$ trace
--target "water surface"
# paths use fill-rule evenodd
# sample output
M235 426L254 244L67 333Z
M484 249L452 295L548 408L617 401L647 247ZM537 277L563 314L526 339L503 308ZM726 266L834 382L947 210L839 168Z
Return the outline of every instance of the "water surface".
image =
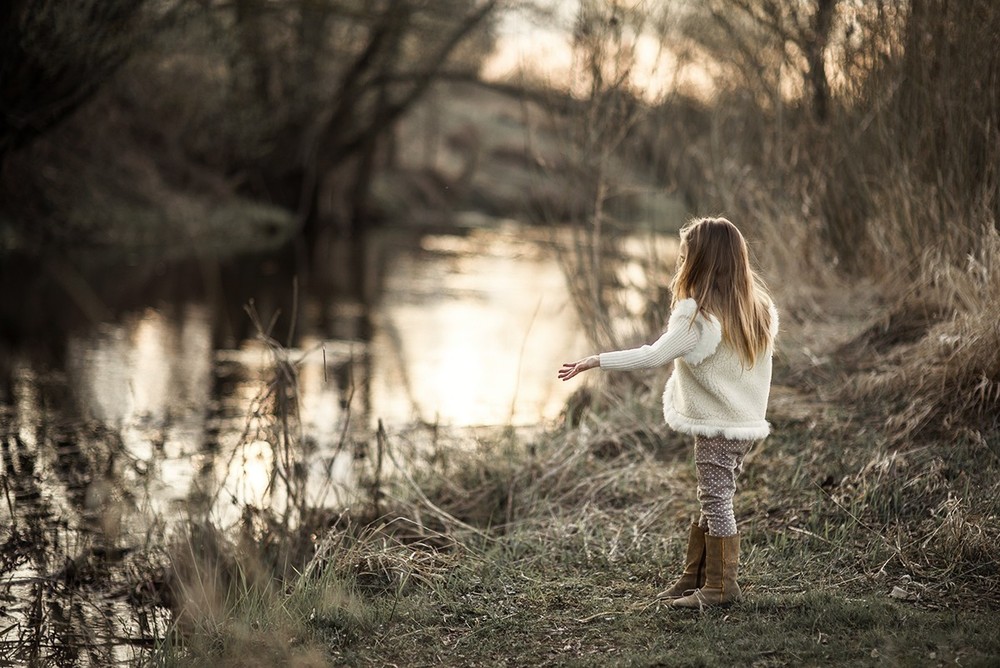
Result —
M4 579L0 649L36 644L36 656L61 657L61 662L99 664L127 659L151 630L127 610L129 568L95 577L95 561L127 564L129 553L165 541L172 518L203 512L223 524L236 522L247 509L283 504L274 471L303 466L300 490L314 505L345 503L357 481L357 462L381 421L390 436L412 444L414 433L473 443L483 429L544 426L557 418L575 384L560 383L554 373L560 363L591 351L569 296L553 233L511 223L485 229L430 233L385 230L355 242L331 241L320 247L293 246L271 254L176 262L84 252L40 258L4 258L0 273L0 455L4 512L8 517L0 574ZM649 250L637 239L623 246L619 285L625 308L645 286L636 260ZM295 410L288 434L276 419L275 372L287 372ZM100 580L101 596L87 588Z

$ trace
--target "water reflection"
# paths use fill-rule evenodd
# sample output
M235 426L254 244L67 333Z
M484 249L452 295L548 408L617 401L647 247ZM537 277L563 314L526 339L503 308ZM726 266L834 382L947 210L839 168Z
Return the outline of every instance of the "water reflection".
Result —
M111 316L96 322L85 317L96 309L77 309L72 294L36 275L34 311L0 313L14 334L8 340L4 434L17 433L29 448L40 448L55 429L85 452L97 428L111 433L120 445L107 462L90 465L142 471L143 507L159 514L203 497L266 505L275 454L269 450L266 417L258 414L275 366L274 351L259 341L257 327L284 341L281 354L294 363L298 393L297 438L318 453L316 465L350 479L350 467L339 458L352 439L366 439L380 419L393 431L425 424L447 429L487 425L533 425L556 417L573 387L559 382L552 371L562 361L588 351L588 346L568 295L565 277L555 254L552 232L511 224L459 234L384 234L370 240L357 271L348 268L354 246L333 243L301 284L294 252L193 268L108 267L68 272L90 282L85 292L96 296ZM640 322L650 287L648 266L672 253L672 240L646 235L625 239L617 271L621 302L629 317L618 320L626 340L647 325ZM0 273L2 285L23 280L23 267ZM243 309L252 300L259 322L253 323Z
M582 351L586 343L567 297L564 277L550 249L541 238L531 239L524 230L506 229L474 232L465 237L435 236L424 238L419 252L401 255L388 276L373 341L372 401L380 416L395 424L414 421L452 426L533 424L556 416L570 389L559 383L552 371L564 357Z
M58 606L68 635L105 628L108 639L148 636L148 621L125 613L129 569L101 570L91 566L96 554L126 564L135 547L163 542L169 516L206 512L223 525L237 521L244 506L282 508L291 492L318 504L348 500L359 476L355 463L358 445L369 441L379 419L393 434L433 424L436 432L488 425L532 425L555 418L574 387L556 380L558 363L589 351L570 299L550 232L511 225L456 234L383 233L363 248L335 243L315 251L322 260L302 267L299 251L182 266L142 264L126 268L103 259L76 259L70 271L51 271L24 258L0 265L0 288L24 301L0 303L0 479L8 521L0 570L6 598L31 602L0 610L0 648L25 647L25 634L36 633L35 656L54 656L38 618L42 606ZM275 368L288 369L297 392L295 418L289 425L275 423ZM642 290L648 245L638 242L621 266L622 291ZM86 283L82 292L92 296L84 309L62 283L69 274ZM99 665L131 654L130 646L112 643ZM300 471L302 478L276 485L278 469ZM258 326L282 343L278 349L261 341ZM44 589L56 573L63 590ZM102 602L67 608L66 601ZM252 300L257 324L244 310Z

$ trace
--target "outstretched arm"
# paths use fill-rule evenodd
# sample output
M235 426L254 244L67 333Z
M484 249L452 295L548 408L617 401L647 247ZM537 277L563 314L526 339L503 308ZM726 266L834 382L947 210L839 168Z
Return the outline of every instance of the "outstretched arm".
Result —
M657 341L650 345L644 345L638 348L601 353L600 355L592 355L572 363L564 363L557 375L563 380L568 380L584 371L595 368L604 368L614 370L630 370L650 368L663 365L691 351L699 341L700 327L690 327L685 323L679 323L670 328Z
M672 320L667 331L653 343L632 349L600 353L599 358L599 367L611 370L632 370L653 368L664 365L694 349L699 340L701 329L698 325L690 326L688 320Z
M645 369L663 365L677 358L692 352L699 343L706 325L702 319L693 321L696 311L696 305L693 299L685 299L676 307L669 320L667 330L654 343L631 349L606 352L596 355L592 355L572 363L564 363L557 375L563 380L569 380L583 371L595 368L614 370L630 370ZM713 318L717 338L712 345L713 350L717 344L719 335L717 321Z
M593 355L571 363L564 363L558 373L558 377L564 381L572 378L582 372L591 369L596 368L600 366L600 360L598 355Z

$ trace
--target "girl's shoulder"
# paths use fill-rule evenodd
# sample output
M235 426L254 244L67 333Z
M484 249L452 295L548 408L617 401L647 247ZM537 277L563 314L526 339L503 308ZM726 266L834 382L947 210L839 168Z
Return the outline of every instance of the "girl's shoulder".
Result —
M719 325L719 321L716 316L705 311L700 311L697 303L694 298L686 298L677 302L672 311L670 317L670 325L682 319L690 321L697 320L712 324Z
M716 351L722 339L722 330L720 321L716 316L703 311L699 312L697 302L692 298L686 298L678 302L671 313L668 329L681 326L685 327L692 326L698 330L699 334L698 341L693 350L683 356L684 360L690 364L696 365Z
M691 318L697 311L698 306L696 300L692 298L686 298L677 302L674 306L670 316L671 320L682 317Z

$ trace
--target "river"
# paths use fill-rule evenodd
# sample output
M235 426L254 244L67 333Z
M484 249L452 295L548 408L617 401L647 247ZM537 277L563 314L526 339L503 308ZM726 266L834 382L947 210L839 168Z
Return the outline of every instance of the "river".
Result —
M5 258L0 269L0 441L4 513L8 516L0 575L5 581L0 618L4 649L35 642L42 656L63 648L72 664L91 641L144 636L134 619L126 625L123 596L97 601L55 595L50 587L79 585L95 555L121 555L167 538L171 517L201 511L223 526L238 521L243 509L285 503L275 476L289 456L306 467L300 491L315 505L346 503L377 426L408 447L434 438L470 443L499 429L540 429L554 422L577 384L560 383L555 373L560 363L591 351L570 296L554 232L508 222L486 228L440 231L379 230L360 242L331 241L322 249L291 246L272 253L169 261L141 254L65 252L44 258ZM292 436L279 434L289 421L276 420L281 390L293 399ZM117 661L133 645L123 640L113 652ZM69 619L61 637L55 618ZM81 628L96 635L80 641ZM56 616L51 606L70 606Z

